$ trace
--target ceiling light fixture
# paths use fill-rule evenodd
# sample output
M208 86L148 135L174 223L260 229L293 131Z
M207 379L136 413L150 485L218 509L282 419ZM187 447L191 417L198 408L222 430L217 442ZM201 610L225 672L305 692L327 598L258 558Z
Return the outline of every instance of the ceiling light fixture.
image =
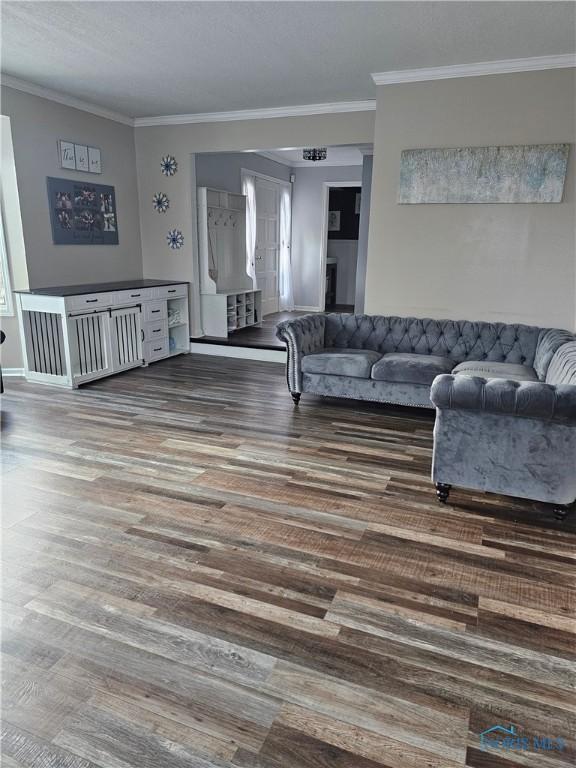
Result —
M320 148L307 148L303 149L303 159L314 162L326 160L327 156L327 147L322 147Z

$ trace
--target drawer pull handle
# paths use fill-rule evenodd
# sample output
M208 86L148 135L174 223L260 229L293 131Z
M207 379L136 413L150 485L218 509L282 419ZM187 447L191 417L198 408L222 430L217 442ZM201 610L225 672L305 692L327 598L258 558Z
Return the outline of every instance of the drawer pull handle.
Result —
M157 310L152 310L151 312L152 314L156 313L158 313L162 310L159 309L155 309Z
M133 298L139 297L142 295L139 293L135 294L131 294L130 297Z
M168 290L168 293L172 293L176 292L176 289L172 289Z
M156 352L161 351L162 349L162 347L158 348L154 348L153 351Z
M162 329L160 328L156 329L152 329L154 330L151 332L156 333L161 332Z
M96 299L88 299L84 301L87 303L97 303L99 301L96 297Z

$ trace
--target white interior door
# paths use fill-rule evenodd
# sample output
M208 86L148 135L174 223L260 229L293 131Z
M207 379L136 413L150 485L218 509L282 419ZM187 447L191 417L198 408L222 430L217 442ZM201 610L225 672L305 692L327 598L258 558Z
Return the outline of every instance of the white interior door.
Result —
M280 185L256 176L256 246L255 251L257 288L262 290L262 316L279 311L279 293L278 270L280 243Z

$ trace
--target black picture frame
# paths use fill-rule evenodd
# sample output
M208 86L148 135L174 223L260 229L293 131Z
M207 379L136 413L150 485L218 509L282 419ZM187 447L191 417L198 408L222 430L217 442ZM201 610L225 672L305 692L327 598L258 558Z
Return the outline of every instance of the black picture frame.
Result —
M47 177L47 186L53 241L54 245L118 245L119 241L117 208L114 187L83 181Z

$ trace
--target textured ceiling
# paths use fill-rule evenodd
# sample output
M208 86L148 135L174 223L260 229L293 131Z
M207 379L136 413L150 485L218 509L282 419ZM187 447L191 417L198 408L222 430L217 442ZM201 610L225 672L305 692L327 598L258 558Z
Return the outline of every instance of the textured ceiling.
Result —
M1 2L3 72L131 116L197 113L369 99L376 95L369 73L385 71L574 52L575 4L569 2L127 2L5 2Z

